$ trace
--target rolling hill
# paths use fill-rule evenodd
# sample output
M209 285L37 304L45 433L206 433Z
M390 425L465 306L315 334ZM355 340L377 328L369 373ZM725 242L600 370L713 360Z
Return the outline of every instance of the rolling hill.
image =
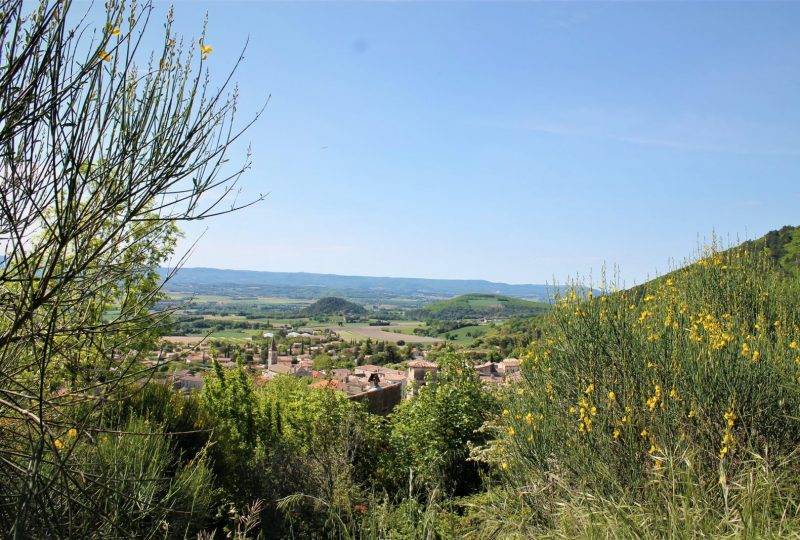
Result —
M752 251L759 250L766 250L768 255L775 263L776 271L795 278L800 277L800 226L785 226L780 229L771 231L757 239L744 242L740 245ZM509 355L513 346L524 347L540 335L552 322L552 317L548 316L537 318L523 318L524 316L510 324L494 329L485 336L483 343L500 346ZM693 271L698 263L696 262L626 290L628 297L637 302L666 281ZM729 249L739 249L737 246Z
M771 231L764 236L756 240L744 243L747 246L752 246L753 249L767 249L770 256L782 270L793 276L800 276L800 226L785 226L780 229Z
M358 315L366 313L366 309L360 305L341 298L333 297L326 297L319 300L306 308L302 312L307 316L330 315Z
M463 295L429 304L423 308L412 312L413 316L425 319L448 320L494 318L529 317L544 313L550 309L550 304L491 294L477 294L473 293Z

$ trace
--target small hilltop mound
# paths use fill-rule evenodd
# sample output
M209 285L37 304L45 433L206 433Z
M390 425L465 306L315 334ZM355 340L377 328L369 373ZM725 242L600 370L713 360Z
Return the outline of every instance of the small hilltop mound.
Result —
M336 297L325 297L312 304L303 310L303 313L308 316L333 315L361 315L366 313L366 309L361 305Z

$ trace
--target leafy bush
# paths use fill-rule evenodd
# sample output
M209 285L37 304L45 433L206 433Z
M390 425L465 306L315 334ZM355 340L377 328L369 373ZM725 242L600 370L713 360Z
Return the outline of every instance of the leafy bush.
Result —
M481 426L497 407L495 398L483 388L471 364L459 355L449 353L438 358L440 369L436 378L418 390L417 397L400 404L390 418L391 471L400 490L409 481L425 486L427 492L437 488L446 493L462 494L472 492L480 486L480 464L468 460L471 446L482 444L488 440L488 434L480 431Z

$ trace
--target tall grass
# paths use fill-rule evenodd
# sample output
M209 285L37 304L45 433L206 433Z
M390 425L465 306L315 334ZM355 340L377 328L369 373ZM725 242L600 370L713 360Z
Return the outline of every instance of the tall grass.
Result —
M493 426L499 437L478 456L496 464L501 481L495 492L518 497L527 510L506 515L525 516L526 523L543 535L597 537L662 537L786 535L799 530L798 521L800 466L796 451L800 438L800 326L800 297L797 286L786 279L765 255L738 248L723 251L714 246L704 250L695 263L642 287L620 292L604 281L601 296L578 296L579 284L558 299L551 332L530 348L523 362L524 382L510 394L505 411ZM499 511L495 500L481 511Z

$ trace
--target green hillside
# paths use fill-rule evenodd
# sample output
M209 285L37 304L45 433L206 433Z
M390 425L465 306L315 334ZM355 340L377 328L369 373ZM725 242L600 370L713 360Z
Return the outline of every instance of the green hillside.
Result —
M750 252L762 252L775 264L775 268L788 276L800 277L800 226L787 226L771 231L757 239L744 242L740 245L724 250L723 253ZM684 273L692 272L693 266L703 263L695 262L635 287L628 290L637 298L644 296L649 291L659 286L666 280L675 278Z
M772 231L757 239L745 242L740 245L724 251L725 254L744 251L755 252L766 252L767 258L775 263L776 268L791 276L800 277L800 226L786 226ZM504 354L518 353L532 342L552 330L554 319L550 317L534 317L519 315L519 319L492 330L482 337L480 344L500 347ZM631 288L626 291L627 296L637 303L668 281L678 279L686 275L693 275L700 262L696 262L687 266L680 268L642 284ZM454 301L458 298L436 304Z
M524 317L534 316L546 312L551 308L549 304L490 294L467 294L429 304L423 308L414 312L414 316L421 318L443 320Z
M794 276L800 276L800 226L785 226L780 229L771 231L764 236L754 241L746 242L744 246L749 247L768 250L770 256L777 264L783 270Z
M303 313L308 316L329 315L358 315L366 313L366 309L361 305L336 297L327 297L321 299L304 309Z

